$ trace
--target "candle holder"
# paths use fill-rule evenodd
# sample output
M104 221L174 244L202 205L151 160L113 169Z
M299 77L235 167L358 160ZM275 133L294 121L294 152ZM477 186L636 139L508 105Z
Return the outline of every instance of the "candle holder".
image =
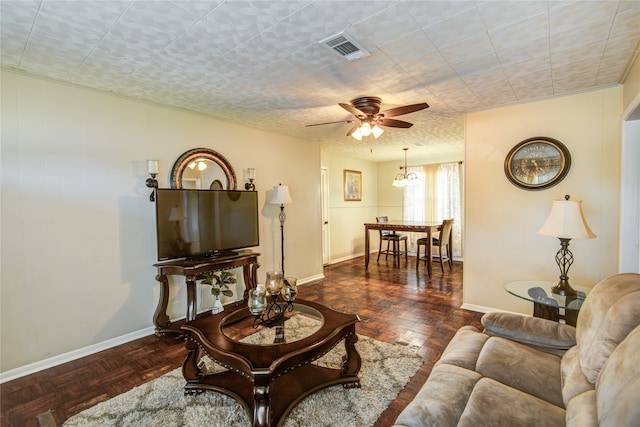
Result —
M267 327L282 326L284 321L285 313L293 311L293 303L297 295L297 278L289 277L283 279L282 272L267 272L267 278L266 289L259 284L249 295L249 311L254 317L253 327L257 328L262 325Z

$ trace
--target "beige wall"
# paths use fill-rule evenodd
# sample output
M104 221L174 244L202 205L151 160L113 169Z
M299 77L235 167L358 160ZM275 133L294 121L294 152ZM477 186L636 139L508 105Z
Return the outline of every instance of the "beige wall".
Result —
M378 216L387 216L392 220L401 220L403 217L403 189L391 185L395 176L400 172L399 166L403 164L403 161L394 161L390 162L382 162L378 163L379 178L377 191L378 197Z
M257 168L256 183L260 206L260 262L259 279L264 280L265 271L278 266L280 244L279 207L266 203L275 184L288 184L294 203L286 206L285 240L286 272L301 279L322 276L320 200L320 149L319 144L225 123L197 114L171 109L45 80L2 71L1 277L1 368L3 372L150 328L158 296L158 287L152 265L156 260L154 204L148 200L150 191L144 184L146 177L146 159L155 158L160 160L159 187L167 187L171 166L181 153L194 147L208 147L223 154L233 166L241 187L246 167ZM173 288L170 312L184 317L185 298L184 285ZM367 190L367 198L375 207L375 190Z
M391 186L395 174L400 172L399 168L404 161L393 161L376 163L347 156L322 149L321 164L328 169L330 188L329 224L331 240L330 247L330 264L364 255L364 233L363 222L375 222L375 216L387 216L391 219L403 219L403 189ZM364 191L362 202L344 202L342 193L343 175L343 169L358 170L362 171ZM377 252L379 240L377 232L371 232L371 244L370 251ZM410 165L426 164L433 163L435 159L425 159L417 158L411 160ZM462 159L462 153L458 156L438 158L438 162L458 161Z
M321 157L321 165L327 168L329 185L329 225L330 243L329 264L352 258L364 254L364 222L375 221L378 204L378 173L377 164L373 162L350 157L323 149ZM345 169L350 170L361 171L363 191L361 201L345 201L343 191L343 173ZM377 245L377 239L370 244Z
M535 234L548 216L553 199L560 199L567 193L575 200L582 200L585 217L598 238L587 240L573 240L570 245L576 260L569 273L571 283L590 287L617 271L621 148L620 122L621 106L621 87L615 87L544 101L491 110L468 115L466 122L466 182L464 290L464 301L467 306L491 307L511 311L531 313L531 304L509 295L502 289L506 282L523 279L556 280L559 273L554 257L559 247L558 239ZM503 162L509 150L517 143L532 136L550 136L562 141L571 151L572 166L568 176L557 186L541 191L524 191L510 184L503 173Z
M622 110L623 112L627 112L633 109L637 109L640 103L640 55L637 55L634 62L631 66L629 72L626 77L623 87ZM636 115L635 120L640 119L640 115Z

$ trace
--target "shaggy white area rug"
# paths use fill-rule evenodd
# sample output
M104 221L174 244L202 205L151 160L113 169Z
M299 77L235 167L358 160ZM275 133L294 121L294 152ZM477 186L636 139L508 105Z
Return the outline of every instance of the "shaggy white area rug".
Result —
M343 389L341 385L325 388L305 398L291 411L285 420L284 427L314 426L343 427L364 427L373 425L422 364L422 359L415 351L403 346L385 343L360 335L356 347L362 358L362 366L359 375L362 388L358 389ZM185 381L179 368L171 372L73 416L64 423L64 427L85 426L112 426L151 427L196 426L242 427L251 426L249 418L242 406L233 399L217 392L207 392L197 395L184 395L183 388ZM314 363L324 366L341 367L341 358L344 353L344 344L340 343L335 349ZM287 324L287 331L318 327L317 321L301 316L295 316ZM273 343L273 330L266 329L248 337L251 342ZM215 364L208 363L209 372L224 370Z

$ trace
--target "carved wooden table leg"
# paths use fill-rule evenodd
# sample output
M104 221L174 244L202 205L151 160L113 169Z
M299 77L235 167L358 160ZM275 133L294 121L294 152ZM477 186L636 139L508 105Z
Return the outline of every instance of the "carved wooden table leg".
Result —
M189 321L195 320L197 313L197 304L196 281L196 276L186 276L187 294L187 311L186 320Z
M156 335L161 335L163 334L162 330L168 328L171 323L169 316L167 315L167 311L169 295L169 290L168 279L166 275L156 275L155 279L160 283L160 294L158 304L153 319L156 331Z
M551 320L558 322L560 319L559 308L557 307L549 306L533 302L534 310L533 316L546 319Z
M254 400L253 423L253 427L268 427L271 425L270 414L270 387L256 384L254 387Z
M345 338L345 346L346 354L342 358L343 361L342 366L342 376L355 376L359 373L361 366L361 357L355 347L355 343L358 341L358 337L355 333L355 327L354 332ZM343 384L343 388L360 388L361 386L359 380L358 381Z
M247 264L243 265L243 275L245 286L243 297L244 301L248 301L249 297L249 290L255 288L257 284L257 270L261 265L258 263L252 263L251 265Z
M200 361L202 355L199 346L193 341L188 339L185 344L188 351L188 353L183 364L182 373L188 384L189 383L197 383L203 379L206 374L206 369ZM184 394L190 394L199 393L202 391L185 389Z

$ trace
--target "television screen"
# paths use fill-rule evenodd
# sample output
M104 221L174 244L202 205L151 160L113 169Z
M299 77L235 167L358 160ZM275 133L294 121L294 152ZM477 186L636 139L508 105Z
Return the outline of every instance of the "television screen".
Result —
M157 248L159 261L177 258L196 258L229 254L231 250L259 246L258 208L258 197L256 191L223 190L219 191L184 189L157 189L156 201Z

